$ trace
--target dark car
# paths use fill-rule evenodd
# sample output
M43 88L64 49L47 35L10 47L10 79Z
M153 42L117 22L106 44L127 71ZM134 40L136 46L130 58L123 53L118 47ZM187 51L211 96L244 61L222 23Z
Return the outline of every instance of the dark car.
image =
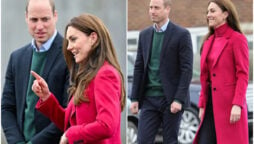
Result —
M198 128L200 121L198 117L198 103L200 91L201 87L199 82L194 80L193 80L190 86L190 95L191 105L190 107L185 109L182 118L180 126L180 128L178 136L178 140L180 144L190 144L192 143ZM135 52L128 52L128 59L127 57L128 63L128 97L127 101L128 111L128 123L127 136L128 144L136 144L137 142L137 133L138 119L138 115L133 115L130 111L129 107L131 103L130 99L129 99L131 92L132 85L133 79L133 73L136 54ZM248 86L246 97L247 99L248 111L248 115L249 131L250 141L252 141L252 137L253 115L253 85L251 82ZM160 128L156 136L155 142L157 143L161 143L163 142L162 133L162 128ZM192 73L195 74L199 75L197 71Z

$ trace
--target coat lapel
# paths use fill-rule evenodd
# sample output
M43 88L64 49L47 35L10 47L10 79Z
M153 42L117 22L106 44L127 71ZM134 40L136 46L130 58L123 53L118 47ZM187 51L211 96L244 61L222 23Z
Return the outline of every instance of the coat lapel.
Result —
M227 45L230 38L233 32L234 31L230 28L228 28L223 37L224 38L222 38L218 41L220 49L219 47L219 49L215 49L219 51L215 53L217 53L216 58L213 64L213 67L217 64L218 60L220 57L223 51Z
M213 64L213 67L217 64L218 60L220 57L223 51L227 45L229 39L233 31L233 30L229 28L221 39L218 39L220 40L215 43L219 43L219 48L217 49L213 49L218 51L215 53L217 54L215 60ZM215 38L213 34L212 37L211 35L207 41L206 40L203 46L203 49L201 61L201 69L204 66L205 62L206 59L210 49L213 44L214 38Z
M153 30L154 32L153 27L151 27L148 31L146 35L145 36L144 40L145 40L147 41L143 41L143 43L145 46L144 52L145 54L145 66L147 66L149 59L151 51L153 38Z
M204 42L203 47L202 53L201 56L202 54L201 61L201 68L204 67L205 62L207 58L207 56L209 52L209 50L210 50L214 39L214 35L213 35L209 37L207 41Z
M54 41L51 46L51 47L48 52L47 58L45 64L45 65L42 76L45 79L47 79L49 72L50 71L52 66L54 66L54 64L59 54L61 54L62 50L61 48L62 46L62 38L59 33L58 35L57 33L57 35Z
M27 92L28 86L30 75L30 70L33 52L33 49L30 44L26 49L25 53L24 51L25 57L26 58L20 59L20 64L22 64L22 69L24 69L20 71L24 71L23 72L19 74L23 76L20 77L24 78L24 81L20 81L19 85L20 83L23 86L21 90L22 90L22 98L20 99L22 104L21 107L22 105L21 110L21 112L24 112L26 99Z
M215 66L218 61L219 58L222 52L226 46L228 42L228 39L227 38L223 38L219 40L218 43L220 44L220 48L216 49L213 50L217 50L216 54L217 53L215 60L213 64L213 68Z
M162 46L160 56L160 62L161 62L165 55L166 51L167 48L170 42L171 38L172 38L174 33L173 24L170 22L169 21L167 28L165 32Z

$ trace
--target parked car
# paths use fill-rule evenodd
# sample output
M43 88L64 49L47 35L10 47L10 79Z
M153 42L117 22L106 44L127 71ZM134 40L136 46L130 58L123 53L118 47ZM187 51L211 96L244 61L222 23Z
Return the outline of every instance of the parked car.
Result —
M198 116L198 103L200 91L201 87L199 82L195 81L193 81L190 86L190 95L191 105L190 107L185 109L182 118L181 122L178 136L178 140L180 144L191 144L194 138L198 128L200 121L199 117ZM128 62L128 97L127 101L128 113L128 119L127 138L128 144L136 144L137 142L137 134L138 118L138 114L136 115L132 114L129 109L131 102L129 98L131 93L133 78L133 73L136 54L135 52L130 52L129 51L127 60ZM253 128L252 130L253 122L253 86L252 82L250 83L249 83L246 96L247 100L248 110L248 115L249 133L250 141L252 141L253 135ZM157 143L161 143L163 142L162 133L162 128L160 128L156 136L155 141ZM197 75L197 72L193 72L194 74L196 73Z

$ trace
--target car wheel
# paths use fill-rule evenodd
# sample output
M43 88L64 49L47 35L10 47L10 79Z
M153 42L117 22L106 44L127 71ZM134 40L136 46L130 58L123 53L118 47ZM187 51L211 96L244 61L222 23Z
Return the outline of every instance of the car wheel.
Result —
M137 135L138 131L137 127L133 122L129 121L128 121L127 136L128 144L137 144Z
M198 115L198 111L195 109L193 108L189 108L185 110L182 116L182 118L181 122L178 136L178 140L180 143L181 144L191 144L193 141L199 125L200 121Z

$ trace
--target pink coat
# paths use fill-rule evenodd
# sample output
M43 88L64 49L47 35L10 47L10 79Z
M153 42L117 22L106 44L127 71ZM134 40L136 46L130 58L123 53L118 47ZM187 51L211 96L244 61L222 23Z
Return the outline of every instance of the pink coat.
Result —
M249 58L247 41L243 34L234 31L228 26L226 33L225 32L222 38L219 41L221 49L217 49L217 58L215 62L214 62L210 71L212 75L211 79L212 83L212 95L214 118L217 140L217 144L248 144L248 127L247 112L246 95L246 91L248 83L249 69ZM201 84L201 93L199 103L199 107L205 108L207 99L208 83L207 81L208 77L208 72L206 60L208 53L210 47L214 38L214 35L211 35L205 42L203 46L203 51L201 57L201 74L200 78ZM241 117L239 121L234 124L230 124L230 117L231 109L233 105L238 105L242 107L241 113ZM193 144L198 144L197 138L199 131L198 131ZM204 120L202 118L200 126Z
M77 106L75 106L72 98L66 109L62 108L57 101L53 94L44 102L38 101L36 108L48 117L56 124L58 128L65 132L70 144L81 142L78 144L121 144L120 131L120 127L121 109L120 105L121 89L121 82L119 74L112 66L105 62L103 66L100 69L95 77L90 83L88 87L85 91L86 94L89 98L90 102L84 102Z

